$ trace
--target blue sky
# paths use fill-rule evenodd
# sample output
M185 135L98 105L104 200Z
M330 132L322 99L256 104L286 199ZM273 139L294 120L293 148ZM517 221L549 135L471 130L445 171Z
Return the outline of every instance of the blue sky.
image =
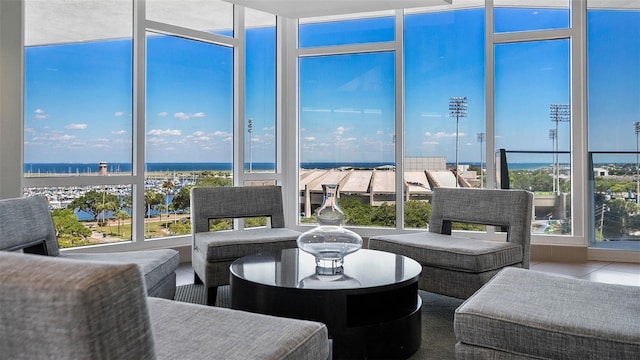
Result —
M26 48L25 70L25 162L130 162L132 131L131 42L122 40ZM405 154L409 156L445 156L448 162L455 161L456 121L448 116L448 99L453 96L468 96L468 116L459 120L460 162L478 162L480 158L477 133L484 132L484 12L481 8L460 11L406 16L405 30ZM148 42L146 150L148 162L231 162L232 145L232 49L188 40L153 36ZM302 161L391 162L394 158L394 53L376 53L300 59L300 155ZM550 103L569 103L569 40L501 45L496 47L496 145L513 150L553 150L548 131L556 125L549 118ZM636 140L631 123L640 119L640 16L638 12L591 11L588 20L593 30L589 31L589 150L635 151ZM248 31L246 117L254 120L252 156L253 162L273 162L275 149L274 30L262 28ZM393 39L393 22L386 18L339 24L309 25L301 34L302 46L320 46L352 42ZM567 26L567 11L539 11L528 9L496 14L496 31L524 30L537 27ZM569 123L559 123L559 150L569 150Z

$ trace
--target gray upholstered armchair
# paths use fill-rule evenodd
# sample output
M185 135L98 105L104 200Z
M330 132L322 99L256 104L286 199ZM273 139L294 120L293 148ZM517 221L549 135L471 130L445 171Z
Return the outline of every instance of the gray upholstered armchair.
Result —
M504 267L511 266L529 268L531 227L533 208L533 193L522 190L476 189L466 188L440 188L434 188L431 217L429 223L429 232L375 236L369 239L369 248L405 255L419 262L423 269L419 282L419 287L427 291L464 299L469 297ZM497 226L507 229L506 241L483 240L451 235L451 222L458 222Z
M146 296L143 277L137 265L69 260L58 257L0 252L0 359L105 359L114 360L191 359L214 359L237 360L262 359L326 360L329 350L326 326L322 323L284 318L214 307L205 306Z
M207 305L215 305L218 286L229 284L229 267L233 261L244 256L265 251L278 250L297 247L296 241L301 232L285 228L281 186L241 186L237 187L194 187L191 191L191 217L193 241L192 248L192 264L194 271L194 283L204 283L207 289ZM235 219L249 217L269 217L270 226L253 229L236 229L228 231L210 231L210 219Z
M148 295L170 299L174 298L176 287L176 276L175 272L180 262L178 251L170 249L148 250L124 252L84 253L61 252L58 246L56 235L47 199L41 196L19 198L0 200L0 251L13 251L59 257L78 260L137 264L144 275Z

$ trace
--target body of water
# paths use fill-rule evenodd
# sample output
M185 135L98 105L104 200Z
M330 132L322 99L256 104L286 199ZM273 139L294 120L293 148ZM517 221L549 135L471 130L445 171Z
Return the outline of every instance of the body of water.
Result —
M99 163L25 163L23 169L25 174L37 175L40 174L66 174L73 175L98 173ZM183 172L206 171L232 171L232 163L207 162L205 163L150 163L146 164L146 171L151 172ZM301 168L306 169L329 169L346 167L367 169L391 167L395 166L395 163L370 162L301 162ZM533 170L550 166L550 163L509 163L509 170ZM107 163L107 169L109 174L127 173L131 173L132 163ZM252 171L273 171L275 167L274 163L255 162L251 164ZM460 165L467 165L479 167L480 163L460 163ZM244 168L248 170L250 167L247 162ZM446 164L450 166L456 166L453 164Z

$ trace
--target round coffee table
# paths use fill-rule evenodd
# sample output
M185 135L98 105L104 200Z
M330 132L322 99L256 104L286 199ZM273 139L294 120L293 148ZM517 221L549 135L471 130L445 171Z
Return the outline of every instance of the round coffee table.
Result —
M319 321L327 325L333 345L333 357L340 358L407 358L417 351L421 343L421 300L419 296L417 283L422 268L415 260L399 255L373 250L363 249L345 257L342 275L322 275L317 273L314 256L295 248L242 257L231 264L230 273L231 308L278 316Z

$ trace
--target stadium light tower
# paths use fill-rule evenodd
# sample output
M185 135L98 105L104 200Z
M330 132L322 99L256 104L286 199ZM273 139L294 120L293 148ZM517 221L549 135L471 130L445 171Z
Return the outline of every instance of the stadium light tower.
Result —
M566 104L550 104L550 113L551 121L555 122L555 150L556 182L556 194L559 195L560 191L559 178L560 174L559 167L559 160L558 131L558 126L559 122L570 122L570 105Z
M640 133L640 121L636 121L632 124L634 125L634 129L636 136L636 156L637 164L636 168L637 176L636 180L637 184L636 194L635 199L636 197L636 204L640 203L639 202L640 194L640 167L639 146L639 139L638 137Z
M248 119L248 124L247 128L249 135L249 171L251 174L252 170L252 137L253 123L253 119L251 118Z
M456 184L458 183L457 179L459 172L458 154L459 150L459 118L467 116L467 97L451 97L449 100L449 105L450 117L456 117L456 152L455 156L456 164L455 171L456 169Z
M479 143L480 141L480 188L483 188L483 143L485 139L485 133L481 132L482 133L477 133L477 139Z
M555 145L556 133L556 129L549 129L549 139L551 139L552 143L552 149L554 162L555 162L556 150ZM555 179L554 177L553 186L553 190L552 190L555 194L556 190L556 184Z

